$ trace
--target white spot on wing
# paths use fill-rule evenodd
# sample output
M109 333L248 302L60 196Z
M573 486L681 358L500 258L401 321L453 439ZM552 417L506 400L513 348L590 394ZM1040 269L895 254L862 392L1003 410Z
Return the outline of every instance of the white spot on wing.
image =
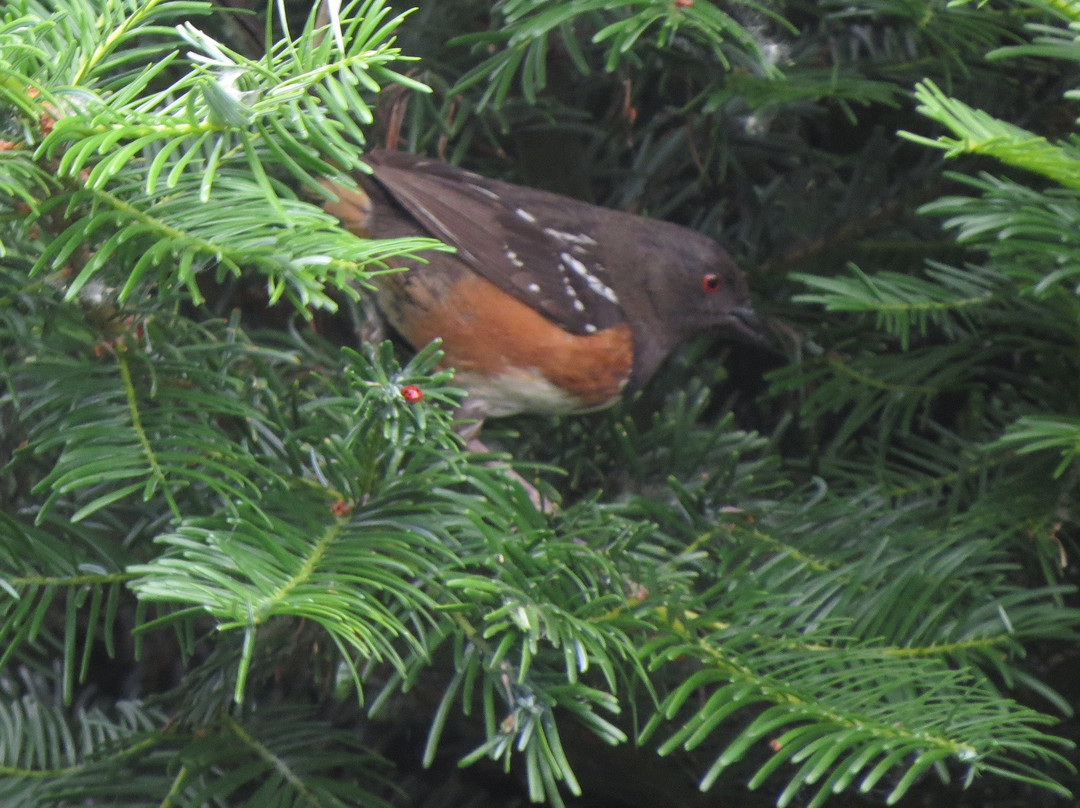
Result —
M530 283L527 287L528 291L534 293L538 293L542 290L538 283Z
M570 244L582 246L595 246L597 243L594 239L585 234L579 234L558 230L554 228L544 228L543 232L551 237L563 242Z
M499 200L500 197L493 191L478 184L472 183L468 183L468 186L473 190L492 200Z
M516 208L514 212L516 216L529 223L535 223L537 218L527 211L521 208Z
M585 332L591 334L597 332L597 328L594 324L588 323L584 325Z
M519 268L524 267L524 262L520 258L516 252L508 248L507 247L505 254L507 258L514 266Z
M613 303L618 304L618 298L614 290L589 271L588 267L574 256L564 252L560 254L560 258L564 265L573 271L585 281L591 290Z

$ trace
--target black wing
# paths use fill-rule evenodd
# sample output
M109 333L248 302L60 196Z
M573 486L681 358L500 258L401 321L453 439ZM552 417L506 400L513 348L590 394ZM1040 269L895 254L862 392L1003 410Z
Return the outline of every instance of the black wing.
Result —
M457 249L460 258L488 280L538 310L571 333L588 334L617 324L625 320L607 268L597 260L598 244L589 233L589 225L600 210L591 205L542 191L494 181L440 162L400 152L376 150L365 156L376 181L432 235ZM568 212L580 208L580 226L572 231L546 225L548 221L566 222ZM551 209L559 215L544 216Z

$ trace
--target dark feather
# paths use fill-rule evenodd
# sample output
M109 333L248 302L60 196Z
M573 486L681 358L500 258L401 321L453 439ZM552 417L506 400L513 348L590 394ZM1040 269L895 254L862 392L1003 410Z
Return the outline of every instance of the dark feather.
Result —
M571 333L586 334L613 326L625 319L615 294L615 281L595 256L600 247L588 234L592 206L542 191L492 181L446 164L400 152L374 150L365 157L378 184L432 235L457 249L459 257L485 278L536 309ZM538 223L573 221L579 212L580 227L555 228ZM559 216L545 215L554 210Z

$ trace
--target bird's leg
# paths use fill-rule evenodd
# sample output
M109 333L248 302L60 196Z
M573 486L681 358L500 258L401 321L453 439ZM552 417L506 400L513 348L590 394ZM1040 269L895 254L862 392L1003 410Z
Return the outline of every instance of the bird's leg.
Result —
M483 403L470 396L458 407L453 416L454 430L465 442L470 451L489 452L488 448L477 439L486 417L485 407ZM473 449L474 445L481 448Z
M362 315L362 320L354 325L354 330L361 344L379 345L388 338L385 319L374 300L369 296L364 296L361 301Z
M492 450L478 438L485 417L483 402L475 401L471 403L467 400L455 413L455 429L465 442L468 451L478 454L492 454ZM557 505L543 497L537 489L504 461L488 461L489 466L503 469L508 477L522 486L535 507L543 513L554 513L557 509Z

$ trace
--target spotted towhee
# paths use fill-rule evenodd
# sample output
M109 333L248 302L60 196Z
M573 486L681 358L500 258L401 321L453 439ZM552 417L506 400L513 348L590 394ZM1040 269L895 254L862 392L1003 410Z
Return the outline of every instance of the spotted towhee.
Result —
M429 234L456 248L456 254L430 253L427 263L407 262L409 271L378 277L378 307L395 330L417 349L437 337L443 339L444 364L456 368L456 382L469 392L469 417L499 416L520 413L576 413L604 407L645 384L666 356L682 341L719 325L754 335L758 328L743 273L718 244L701 234L673 224L599 207L552 193L488 179L441 162L394 151L374 150L365 157L372 177L358 177L362 190L330 186L338 199L324 206L357 235L384 238Z

